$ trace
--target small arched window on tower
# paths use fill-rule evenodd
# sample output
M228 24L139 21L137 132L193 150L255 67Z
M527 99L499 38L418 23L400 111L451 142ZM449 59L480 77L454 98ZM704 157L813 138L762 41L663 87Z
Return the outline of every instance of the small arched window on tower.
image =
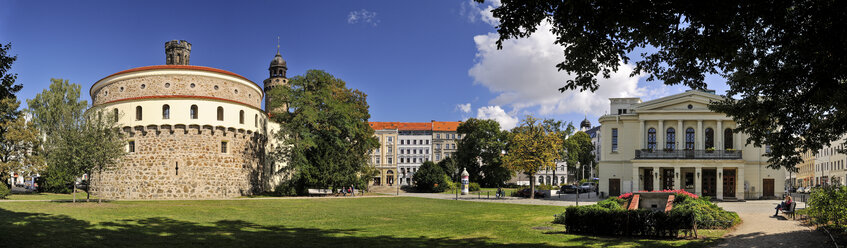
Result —
M113 108L114 121L117 122L119 121L119 111L116 107L114 110Z
M140 121L141 119L142 121L142 108L141 106L137 106L136 109L136 120Z
M217 120L219 121L223 121L224 119L224 112L223 108L219 106L218 108L217 106Z
M239 115L239 124L244 124L244 119L245 119L244 115L244 111L242 110L240 110Z
M162 113L163 119L169 119L170 117L170 109L169 105L165 104L162 108Z
M257 113L254 117L254 126L257 127L258 127L258 115Z
M198 109L197 105L192 105L190 108L190 119L198 119Z

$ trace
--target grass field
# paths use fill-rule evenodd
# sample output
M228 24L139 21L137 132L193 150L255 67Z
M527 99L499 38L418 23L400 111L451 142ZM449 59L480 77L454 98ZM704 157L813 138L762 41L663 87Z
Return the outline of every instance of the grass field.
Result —
M73 194L65 194L43 193L30 193L28 194L12 194L8 196L8 200L67 200L73 200ZM77 200L85 200L87 194L83 191L79 191L76 196ZM91 200L92 199L97 199L92 196Z
M193 201L121 201L102 203L27 202L0 201L0 244L21 244L38 247L145 247L168 246L191 247L438 247L446 246L465 247L604 247L612 246L633 247L701 247L714 241L725 232L701 230L700 234L708 238L693 240L658 240L609 237L593 237L565 234L563 226L550 224L554 215L562 211L563 207L454 201L407 197L372 197L366 198L254 199Z
M487 196L489 193L491 198L495 197L496 192L498 188L480 188L480 190L478 191L472 191L468 193L470 194L477 195L477 193L481 193L483 197ZM518 189L510 188L502 188L503 192L504 191L506 196L511 196L513 192L514 192ZM448 190L450 191L441 192L441 194L455 194L456 192L452 190Z

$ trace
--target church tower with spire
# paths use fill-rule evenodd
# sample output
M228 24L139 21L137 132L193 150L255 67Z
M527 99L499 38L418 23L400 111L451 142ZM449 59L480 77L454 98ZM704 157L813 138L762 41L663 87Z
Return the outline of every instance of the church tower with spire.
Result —
M268 69L269 71L269 78L263 81L264 85L265 99L265 111L270 114L284 112L288 110L287 104L283 104L282 106L277 106L272 109L270 105L272 96L268 95L271 91L273 89L280 86L288 86L288 80L286 76L287 66L286 61L282 57L279 50L279 44L277 44L277 52L272 60Z

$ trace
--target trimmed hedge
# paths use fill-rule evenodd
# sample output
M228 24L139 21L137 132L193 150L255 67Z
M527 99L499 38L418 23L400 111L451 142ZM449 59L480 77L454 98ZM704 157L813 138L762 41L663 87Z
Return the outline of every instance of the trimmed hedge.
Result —
M684 231L693 229L694 215L690 212L679 211L663 212L644 209L634 210L624 210L619 204L617 209L611 209L596 205L588 206L573 206L567 207L563 218L557 217L557 222L562 222L566 227L567 232L577 234L606 235L610 236L614 235L635 236L650 236L677 237L680 231Z

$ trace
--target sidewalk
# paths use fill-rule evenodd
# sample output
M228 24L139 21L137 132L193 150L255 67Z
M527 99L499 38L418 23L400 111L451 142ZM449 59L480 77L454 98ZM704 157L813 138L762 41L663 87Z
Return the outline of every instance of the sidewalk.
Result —
M479 196L475 194L470 194L468 195L459 195L459 200L481 202L505 203L514 204L537 205L566 206L573 206L577 205L576 194L564 195L560 198L556 195L551 198L538 199L534 199L514 197L507 197L496 200L493 194L488 199L486 194ZM416 197L451 200L456 200L456 194L425 193L405 193L401 192L398 196ZM580 194L579 205L591 205L599 201L598 197L592 193L585 193Z
M773 217L775 206L781 202L777 200L758 200L743 202L722 202L717 204L729 211L737 212L743 223L726 236L724 240L713 247L759 247L766 248L781 247L812 247L821 248L834 246L827 235L819 231L812 230L810 227L804 226L798 221L784 215ZM798 202L796 208L805 208L805 203Z

